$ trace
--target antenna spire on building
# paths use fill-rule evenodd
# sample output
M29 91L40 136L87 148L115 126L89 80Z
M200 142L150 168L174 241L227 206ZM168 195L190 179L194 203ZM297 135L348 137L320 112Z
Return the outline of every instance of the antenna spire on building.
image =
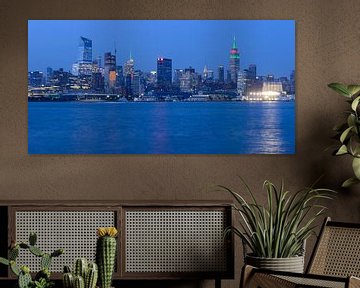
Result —
M237 49L236 40L236 38L234 34L233 41L232 49Z

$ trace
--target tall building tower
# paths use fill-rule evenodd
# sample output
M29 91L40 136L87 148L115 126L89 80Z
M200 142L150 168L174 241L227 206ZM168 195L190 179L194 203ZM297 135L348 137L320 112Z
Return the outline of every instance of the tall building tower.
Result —
M129 60L126 61L124 65L124 73L125 77L128 75L133 75L134 73L134 59L132 57L131 51L130 54Z
M104 55L104 75L106 92L110 92L109 89L114 88L116 83L116 55L112 55L111 52L106 52Z
M224 67L223 65L219 65L218 68L218 80L220 83L224 83L225 80Z
M79 45L78 50L79 51L78 58L78 62L84 62L91 63L92 61L92 40L88 39L84 37L80 37Z
M239 97L245 97L246 93L246 73L243 71L239 71L237 81L237 93Z
M295 95L295 70L292 70L291 74L290 75L290 94Z
M237 83L238 72L240 71L240 57L239 52L236 43L235 35L233 41L233 43L230 52L229 68L230 74L230 78L231 82L236 83Z
M206 65L205 64L203 71L203 76L202 74L204 82L206 80L207 80L209 75L208 74L208 69Z
M164 58L158 58L157 61L157 82L158 88L165 91L170 89L171 88L172 80L172 59Z
M256 79L257 74L256 69L257 69L255 64L250 64L248 70L248 75L250 80L255 81Z
M175 69L174 72L174 80L173 82L176 87L180 87L180 77L181 79L183 72L184 74L184 70L182 69Z
M92 74L92 40L88 39L84 37L80 37L79 45L78 50L78 61L73 66L73 74L78 75L86 75L88 76Z

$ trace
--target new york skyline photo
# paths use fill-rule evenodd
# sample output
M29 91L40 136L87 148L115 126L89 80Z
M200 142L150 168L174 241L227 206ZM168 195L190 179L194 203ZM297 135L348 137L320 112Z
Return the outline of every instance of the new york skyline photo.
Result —
M291 20L28 20L28 68L29 154L294 154L295 147L295 21Z

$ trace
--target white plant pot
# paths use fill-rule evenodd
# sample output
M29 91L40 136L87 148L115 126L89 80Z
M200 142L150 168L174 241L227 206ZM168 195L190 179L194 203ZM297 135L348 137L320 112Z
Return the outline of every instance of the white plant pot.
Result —
M259 268L272 270L277 271L295 272L299 273L303 273L304 271L304 256L298 256L286 258L271 258L255 257L250 255L246 255L245 259L245 263L252 266Z

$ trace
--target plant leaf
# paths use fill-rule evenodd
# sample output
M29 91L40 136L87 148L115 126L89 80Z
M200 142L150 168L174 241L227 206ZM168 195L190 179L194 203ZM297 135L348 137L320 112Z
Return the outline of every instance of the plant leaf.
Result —
M352 102L351 107L353 111L357 111L356 110L360 100L360 96L356 97Z
M342 183L342 187L345 188L347 188L353 185L358 184L360 183L360 180L355 177L352 177L348 179Z
M360 91L360 85L348 85L347 87L347 91L348 91L350 96L353 96L359 93Z
M354 127L350 126L352 127L349 127L341 134L340 139L341 143L345 143L344 142L346 139L349 133L352 129Z
M346 85L339 83L331 83L327 85L329 86L328 87L332 89L343 96L350 98L351 96Z
M342 145L338 150L336 153L336 155L343 155L348 153L348 151L346 145Z
M347 123L349 127L351 126L355 126L356 122L356 116L352 113L350 114L349 115L347 119Z
M356 177L356 178L360 180L360 158L355 157L353 160L352 165L353 170Z

